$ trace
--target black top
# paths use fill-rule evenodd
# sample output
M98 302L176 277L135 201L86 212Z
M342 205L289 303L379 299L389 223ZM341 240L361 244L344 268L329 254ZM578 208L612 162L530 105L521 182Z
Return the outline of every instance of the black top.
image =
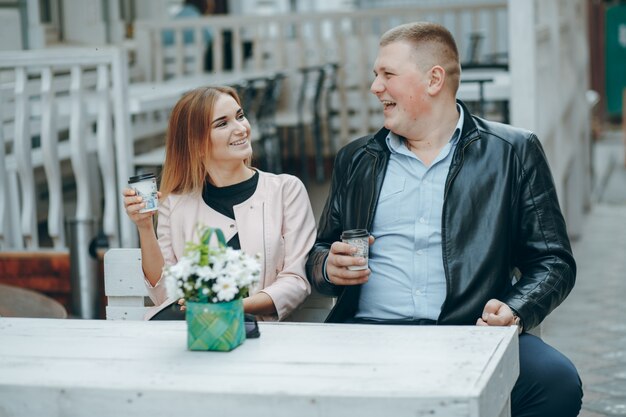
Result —
M250 179L231 186L221 187L215 187L206 180L203 187L202 198L207 205L222 214L234 220L234 212L233 207L244 202L252 196L256 190L258 182L259 175L256 170L254 174ZM173 301L169 307L160 311L149 320L185 320L185 312L181 310L176 301ZM226 244L234 249L240 249L240 242L237 233ZM246 325L247 338L258 337L258 329L251 328L250 331ZM249 321L248 316L245 321Z
M202 195L203 200L209 207L233 220L235 219L234 211L233 207L244 202L252 196L256 190L258 183L259 175L256 170L254 174L250 179L234 185L222 187L217 187L211 184L206 180L203 188ZM241 249L239 239L237 232L226 244L234 249Z

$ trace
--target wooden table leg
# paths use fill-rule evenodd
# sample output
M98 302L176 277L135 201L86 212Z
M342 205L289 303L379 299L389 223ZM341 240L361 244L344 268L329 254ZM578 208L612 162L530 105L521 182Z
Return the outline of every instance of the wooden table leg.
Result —
M511 417L511 402L510 397L509 397L504 407L503 408L501 413L499 417Z

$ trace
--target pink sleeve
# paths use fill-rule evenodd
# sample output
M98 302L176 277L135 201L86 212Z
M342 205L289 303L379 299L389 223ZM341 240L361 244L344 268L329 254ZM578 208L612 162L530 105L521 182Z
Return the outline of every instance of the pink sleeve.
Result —
M170 220L170 215L171 201L169 195L167 198L159 202L157 233L158 242L165 262L165 266L171 265L177 262L171 243ZM144 279L148 291L148 295L156 306L159 306L166 302L170 302L168 299L165 286L160 279L155 286L152 286L148 280Z
M285 186L282 203L283 211L282 234L284 241L284 266L277 276L275 282L261 290L271 297L277 310L279 320L283 320L303 303L312 290L306 277L305 266L309 252L315 242L316 226L309 198L305 188L301 181L295 177L290 177Z

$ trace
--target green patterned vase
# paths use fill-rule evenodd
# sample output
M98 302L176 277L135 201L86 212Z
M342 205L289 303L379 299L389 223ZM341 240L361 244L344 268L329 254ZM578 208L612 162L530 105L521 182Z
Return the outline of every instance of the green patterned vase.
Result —
M232 350L244 342L245 336L243 305L242 299L237 299L230 302L220 303L206 303L186 302L186 319L188 332L188 349L194 351L228 351Z

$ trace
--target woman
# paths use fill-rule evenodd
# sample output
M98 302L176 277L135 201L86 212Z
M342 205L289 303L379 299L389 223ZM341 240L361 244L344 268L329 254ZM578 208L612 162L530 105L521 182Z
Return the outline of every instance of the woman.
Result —
M123 190L125 209L138 228L142 257L142 265L150 297L157 307L148 311L147 320L163 309L159 316L167 315L165 308L177 301L166 297L165 286L160 280L164 265L174 264L183 254L186 241L197 241L196 224L220 228L224 232L228 245L252 255L260 254L262 271L258 288L251 289L250 296L244 299L244 312L261 316L266 320L283 320L310 295L310 286L304 273L307 255L315 240L315 223L307 193L301 181L293 176L266 173L249 167L252 153L250 127L234 89L227 87L202 87L188 93L180 99L171 113L166 142L166 155L163 167L159 200L157 237L153 230L152 213L139 213L144 204L131 188Z

